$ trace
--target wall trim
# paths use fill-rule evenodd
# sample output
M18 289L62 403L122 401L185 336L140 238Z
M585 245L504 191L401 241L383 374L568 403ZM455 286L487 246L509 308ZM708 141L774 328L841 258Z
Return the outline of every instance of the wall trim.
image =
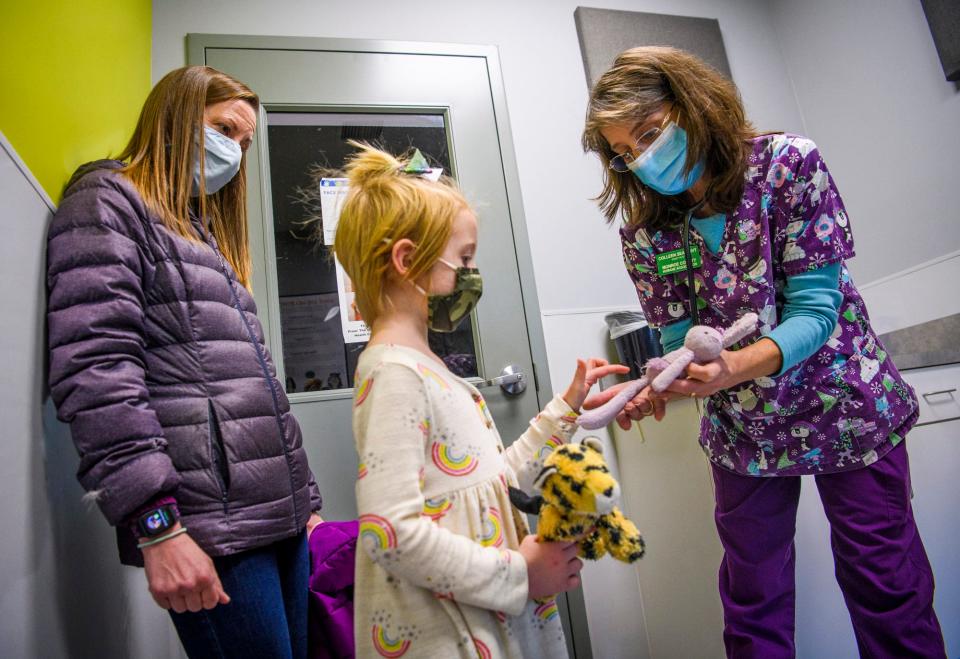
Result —
M960 258L960 249L932 259L858 286L858 289L862 292L871 290L950 260ZM638 305L624 305L620 306L614 306L547 309L541 311L541 316L545 317L556 316L567 316L609 313L619 311L631 311L642 312L642 308Z
M878 279L857 287L861 291L868 290L931 267L943 262L956 258L960 258L960 249L940 256Z
M953 283L960 280L960 249L858 287L866 303L874 330L880 335L914 326L955 314L960 314L960 298L954 292Z
M0 146L9 156L23 176L28 181L51 212L55 213L57 209L55 205L50 197L18 154L1 130L0 132Z
M623 305L619 306L592 307L580 308L572 308L545 310L541 310L541 315L545 317L550 316L564 316L609 313L620 311L625 311L642 312L642 308L638 305Z

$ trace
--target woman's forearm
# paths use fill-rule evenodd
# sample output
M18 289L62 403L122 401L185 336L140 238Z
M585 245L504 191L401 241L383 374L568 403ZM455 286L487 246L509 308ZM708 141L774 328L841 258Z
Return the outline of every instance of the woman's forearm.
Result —
M750 380L765 376L769 376L780 371L782 362L782 354L776 342L768 338L764 337L749 346L737 351L728 352L727 357L731 364L731 376L733 380L728 386L732 386Z

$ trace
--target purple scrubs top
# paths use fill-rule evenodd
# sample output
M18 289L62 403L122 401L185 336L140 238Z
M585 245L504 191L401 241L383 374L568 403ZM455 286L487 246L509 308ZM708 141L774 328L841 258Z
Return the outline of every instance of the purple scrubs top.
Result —
M798 475L846 471L872 464L900 442L918 418L918 402L912 389L904 382L871 327L865 305L843 262L854 255L852 234L842 200L814 142L791 134L773 134L754 138L741 203L728 217L719 252L712 254L697 233L691 230L691 245L698 246L704 264L695 270L696 295L702 324L723 328L750 310L760 315L760 329L733 348L745 347L777 326L784 301L783 291L787 277L840 261L840 291L843 295L838 322L831 336L818 351L777 377L762 377L714 394L707 401L699 439L710 461L736 473L759 476ZM687 317L688 291L686 272L658 275L655 255L682 248L680 230L659 231L651 235L634 225L621 228L625 265L636 286L648 323L657 328Z

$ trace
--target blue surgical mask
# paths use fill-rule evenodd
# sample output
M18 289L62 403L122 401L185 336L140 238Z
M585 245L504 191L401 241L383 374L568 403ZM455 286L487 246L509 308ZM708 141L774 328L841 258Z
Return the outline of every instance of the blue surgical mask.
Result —
M685 130L671 121L653 143L636 159L627 164L631 171L646 185L660 194L668 196L676 195L686 191L698 180L704 171L705 165L703 160L699 161L688 174L683 171L687 155L687 136Z
M205 159L204 163L205 191L207 195L214 194L226 185L239 172L242 156L241 146L234 140L205 125L204 126ZM195 164L192 192L192 196L199 196L200 168L199 157Z

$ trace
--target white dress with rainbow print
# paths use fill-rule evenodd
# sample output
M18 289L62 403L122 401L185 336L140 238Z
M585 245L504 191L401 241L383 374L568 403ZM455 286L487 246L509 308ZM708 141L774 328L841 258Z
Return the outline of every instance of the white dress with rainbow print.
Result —
M374 345L367 348L359 359L353 423L360 465L356 488L360 526L355 589L355 636L358 657L421 657L429 659L463 657L566 657L566 649L555 600L529 601L525 560L516 550L528 529L524 517L511 507L506 486L517 485L515 474L574 434L576 415L558 395L533 422L525 434L505 450L481 393L427 355L403 346Z

